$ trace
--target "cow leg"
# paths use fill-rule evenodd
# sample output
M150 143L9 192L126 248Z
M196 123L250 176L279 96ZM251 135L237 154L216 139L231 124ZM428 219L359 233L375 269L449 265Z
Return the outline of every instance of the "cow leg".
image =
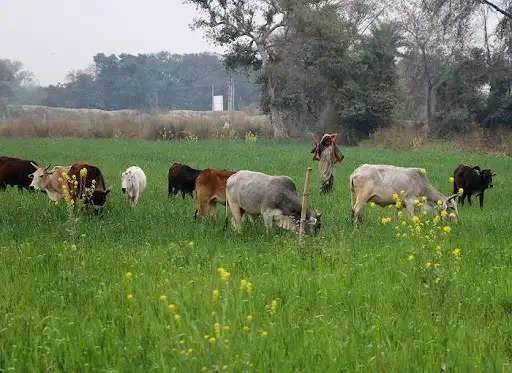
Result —
M464 205L465 193L463 193L463 195L458 197L458 203L462 206Z
M480 208L483 208L484 197L484 193L482 191L479 196Z
M274 216L274 210L268 210L264 212L263 211L262 217L263 215L264 224L266 228L267 232L272 228Z
M216 217L216 201L214 200L210 200L208 203L208 213L209 217L215 219Z
M352 218L353 222L362 222L363 218L364 211L364 207L366 203L367 199L361 199L357 198L352 208Z
M185 199L185 191L183 190L181 190L182 199Z
M472 205L471 200L471 195L470 193L466 193L467 197L468 204L471 206Z
M243 215L242 211L239 205L235 204L229 204L229 208L231 212L232 216L232 225L234 230L238 232L240 231L241 223L242 223Z

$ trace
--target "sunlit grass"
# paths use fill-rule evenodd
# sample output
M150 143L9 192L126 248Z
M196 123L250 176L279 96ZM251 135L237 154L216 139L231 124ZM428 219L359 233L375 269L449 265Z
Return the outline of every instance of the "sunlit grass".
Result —
M51 205L45 195L9 189L0 195L0 370L10 371L172 371L300 371L485 371L511 370L512 352L512 252L509 202L512 197L512 166L509 159L468 154L345 148L345 161L336 168L333 194L320 195L320 181L307 144L280 144L256 141L234 143L190 141L182 143L105 140L0 140L0 154L34 159L43 165L87 161L101 168L107 185L115 187L102 218L80 213L70 228L67 204ZM299 248L295 234L279 231L267 235L261 219L244 225L240 234L224 229L224 210L219 208L217 222L194 222L194 200L167 197L167 170L171 163L180 161L196 168L246 169L291 176L301 190L306 167L313 166L311 205L323 214L322 231ZM424 168L433 184L448 196L454 188L448 181L455 167L462 161L496 169L495 189L487 191L484 211L475 206L459 207L460 224L448 224L450 216L440 216L433 231L434 218L398 216L396 210L366 207L364 223L355 229L351 222L348 176L361 163L391 164ZM143 168L149 183L137 206L133 208L121 197L120 173L133 164Z

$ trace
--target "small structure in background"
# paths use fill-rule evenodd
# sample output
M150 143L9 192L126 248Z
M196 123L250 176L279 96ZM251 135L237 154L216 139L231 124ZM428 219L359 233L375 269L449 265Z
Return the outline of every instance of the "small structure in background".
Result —
M319 161L319 167L322 184L321 190L324 194L332 191L334 178L334 165L338 162L342 162L344 156L337 147L336 142L337 134L324 134L322 138L318 143L314 141L314 147L311 153L314 153L313 160Z
M212 105L212 111L223 111L223 96L221 95L217 95L219 96L213 96Z

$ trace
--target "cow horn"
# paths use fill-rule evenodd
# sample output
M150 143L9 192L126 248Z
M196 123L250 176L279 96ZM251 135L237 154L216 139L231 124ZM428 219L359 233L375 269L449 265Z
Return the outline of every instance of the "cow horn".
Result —
M38 167L39 169L39 166L33 162L30 162L31 165L37 169Z

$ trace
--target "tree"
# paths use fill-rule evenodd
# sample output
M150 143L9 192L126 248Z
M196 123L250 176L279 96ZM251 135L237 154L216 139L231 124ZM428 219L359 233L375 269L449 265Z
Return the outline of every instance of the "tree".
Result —
M282 114L275 105L276 97L275 86L269 66L274 62L276 57L275 40L278 35L285 35L288 31L290 22L301 9L312 7L318 7L329 4L330 0L187 0L190 4L195 4L201 15L194 22L194 27L205 30L208 37L216 44L229 47L225 56L226 64L231 68L241 67L250 68L261 72L259 81L266 92L262 92L262 96L267 99L275 136L279 137L286 136L287 132L283 122Z

